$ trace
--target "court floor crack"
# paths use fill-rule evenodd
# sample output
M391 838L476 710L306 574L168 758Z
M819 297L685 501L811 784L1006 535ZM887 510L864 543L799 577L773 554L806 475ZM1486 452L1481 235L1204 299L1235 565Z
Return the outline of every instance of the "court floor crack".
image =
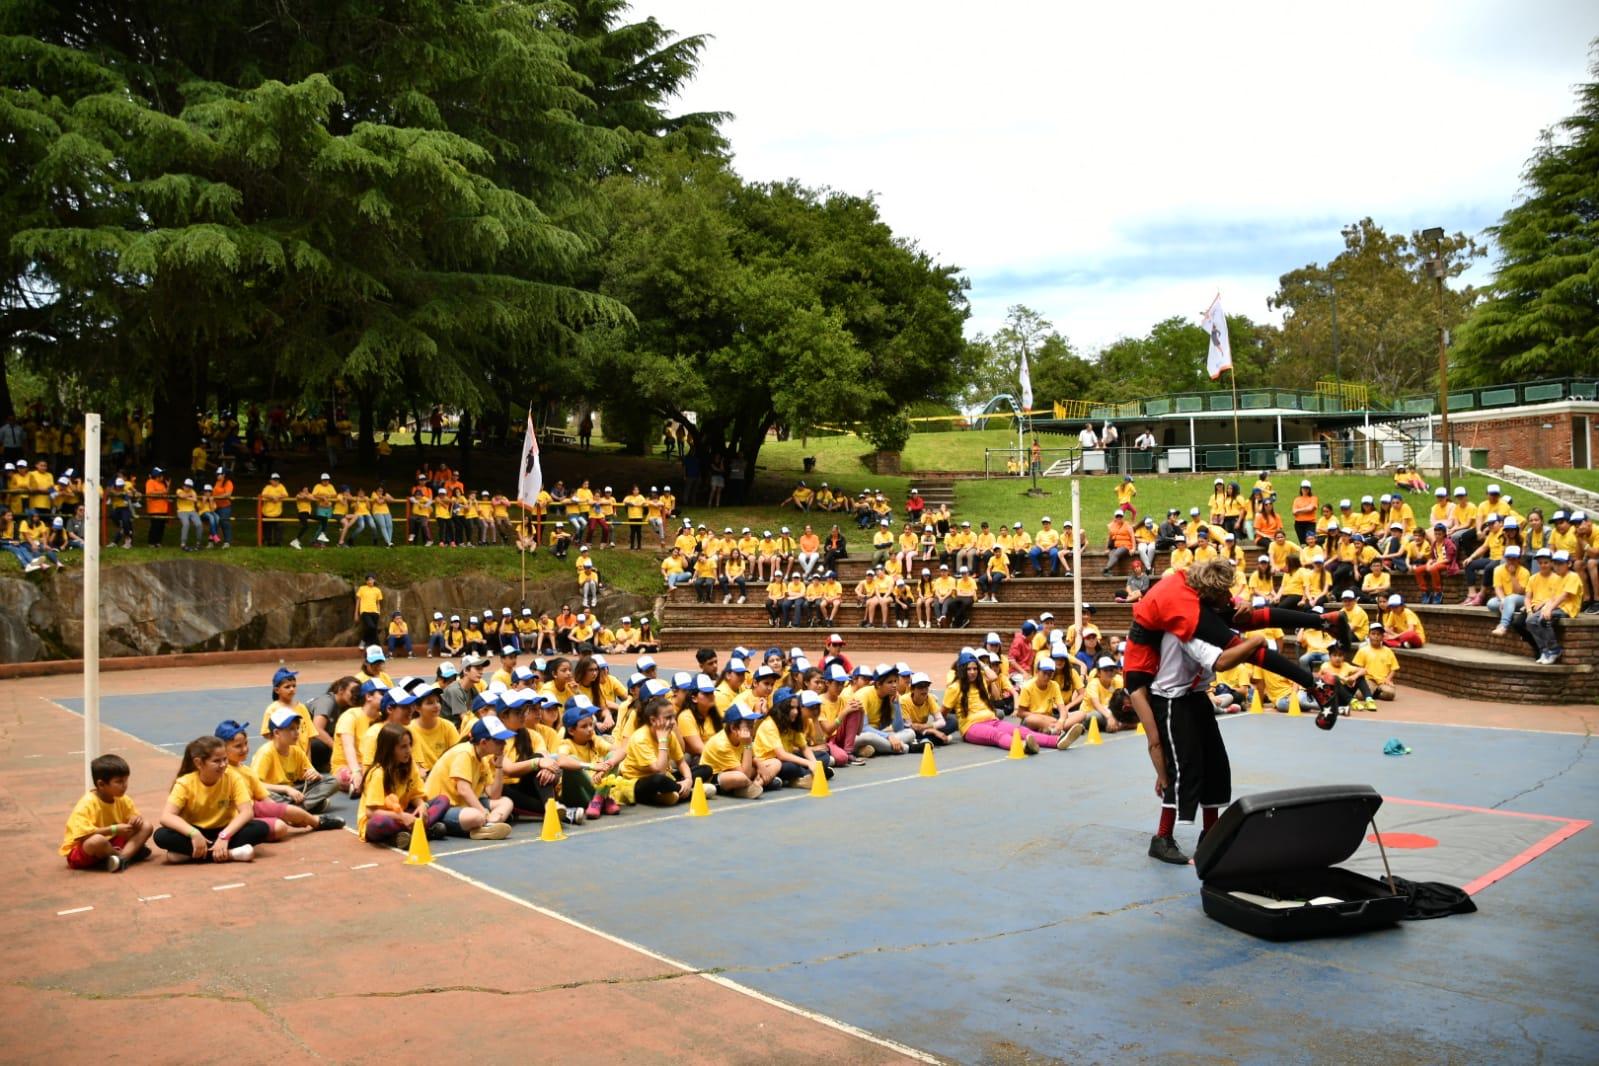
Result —
M1578 765L1583 759L1594 737L1593 727L1585 715L1580 718L1585 730L1583 742L1570 762L1563 768L1541 779L1524 789L1492 805L1491 809L1500 809L1508 804L1534 792L1562 777Z
M562 982L530 987L512 988L465 984L455 985L435 985L393 990L341 993L329 998L368 999L404 998L454 993L468 993L510 997L606 986L618 986L654 983L689 977L719 975L723 969L714 968L676 970L635 977L608 977Z
M816 965L878 954L908 953L931 949L981 944L1129 912L1180 900L1190 900L1194 894L1190 891L1181 893L1133 901L1119 907L1078 912L1034 925L959 938L902 944L877 945L764 967L732 967L723 972L730 974L757 972L772 973L796 967Z

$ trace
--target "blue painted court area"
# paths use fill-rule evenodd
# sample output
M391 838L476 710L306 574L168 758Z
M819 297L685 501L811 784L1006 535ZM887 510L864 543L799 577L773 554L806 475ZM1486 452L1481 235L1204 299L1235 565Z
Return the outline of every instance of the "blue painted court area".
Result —
M1592 1061L1599 1028L1590 1008L1599 990L1599 920L1591 906L1599 874L1599 830L1581 831L1478 893L1479 914L1406 924L1359 937L1271 945L1205 918L1193 870L1160 865L1144 856L1156 811L1142 741L1116 736L1103 744L1011 763L996 749L957 746L939 752L940 776L921 780L915 758L885 759L840 773L828 800L781 792L753 802L717 799L707 820L631 809L545 845L526 827L504 843L440 842L434 854L452 871L698 968L716 970L753 989L956 1061L1473 1061ZM1313 783L1369 783L1390 798L1487 809L1464 811L1389 801L1377 817L1381 831L1430 834L1437 849L1389 851L1395 874L1467 884L1568 823L1509 818L1493 809L1574 820L1599 817L1599 785L1582 736L1347 720L1325 735L1306 718L1239 716L1223 721L1238 793ZM105 699L104 721L161 745L178 745L223 717L256 717L267 701L253 689ZM1399 735L1414 751L1401 759L1380 754L1388 736ZM1351 864L1369 870L1369 845Z

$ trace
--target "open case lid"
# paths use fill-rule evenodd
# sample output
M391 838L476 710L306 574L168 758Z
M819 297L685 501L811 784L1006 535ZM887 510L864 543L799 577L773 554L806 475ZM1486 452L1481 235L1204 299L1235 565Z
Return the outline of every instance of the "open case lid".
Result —
M1236 800L1220 817L1193 855L1196 874L1203 881L1332 867L1348 859L1359 847L1383 798L1368 785L1325 785L1255 793Z

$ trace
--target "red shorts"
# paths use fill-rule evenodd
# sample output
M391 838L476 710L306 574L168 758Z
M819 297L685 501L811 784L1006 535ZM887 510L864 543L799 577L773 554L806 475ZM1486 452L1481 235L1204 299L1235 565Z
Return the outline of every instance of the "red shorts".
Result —
M66 862L70 869L79 870L88 870L97 869L105 862L105 858L95 858L84 853L81 840L74 843L66 858ZM120 851L128 843L129 837L119 835L113 838L111 842L114 850Z

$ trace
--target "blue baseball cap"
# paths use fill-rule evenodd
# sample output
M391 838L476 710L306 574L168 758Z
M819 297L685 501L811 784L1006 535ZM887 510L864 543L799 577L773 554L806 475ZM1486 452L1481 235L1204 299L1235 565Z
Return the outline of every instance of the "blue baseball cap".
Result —
M772 698L772 706L775 707L793 698L795 694L790 687L785 686L777 689Z
M583 719L597 714L598 710L588 697L579 695L570 698L566 703L563 718L563 723L566 728L570 729Z
M471 710L475 712L486 707L498 706L502 697L499 692L489 691L478 694L472 701Z
M248 733L249 723L229 719L221 722L216 726L213 734L224 741L230 741L234 736Z
M821 696L813 691L808 690L802 690L799 697L802 707L809 708L820 707L824 702Z
M376 679L370 679L362 684L360 690L360 695L364 698L375 692L383 692L387 691L388 686L381 681Z
M452 679L458 676L458 671L453 663L447 661L440 664L437 670L437 676L442 679Z
M503 741L514 739L516 734L504 725L503 721L495 715L487 715L479 718L473 725L471 732L474 742L489 739Z
M729 725L741 722L754 722L763 718L764 714L736 703L729 706L723 717L725 723Z
M646 655L639 658L635 664L635 669L640 672L655 668L657 664L651 656Z
M302 720L295 708L279 706L272 714L269 719L270 726L274 729L288 728L299 725Z
M747 667L744 660L739 657L734 657L730 659L725 668L726 672L730 673L741 674L747 672Z
M694 691L703 694L714 693L716 688L714 681L708 674L700 673L695 676L694 683Z
M693 674L686 671L678 671L673 676L672 687L679 690L688 691L693 691L695 686L695 679Z
M644 684L642 690L646 698L651 699L666 695L670 690L668 685L664 682L658 679L649 679Z
M297 678L297 672L284 667L279 667L275 672L272 678L272 687L276 687L285 681L292 680Z

